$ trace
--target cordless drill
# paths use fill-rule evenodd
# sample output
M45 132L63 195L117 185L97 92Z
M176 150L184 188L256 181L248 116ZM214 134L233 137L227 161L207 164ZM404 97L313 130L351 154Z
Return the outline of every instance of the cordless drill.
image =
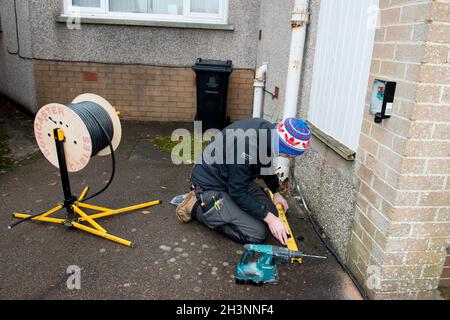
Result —
M278 284L279 278L277 264L287 264L294 258L302 258L303 254L299 251L293 251L286 248L267 245L262 245L248 244L243 247L247 250L243 254L239 263L236 268L236 283L241 284L251 284L261 286L264 284Z

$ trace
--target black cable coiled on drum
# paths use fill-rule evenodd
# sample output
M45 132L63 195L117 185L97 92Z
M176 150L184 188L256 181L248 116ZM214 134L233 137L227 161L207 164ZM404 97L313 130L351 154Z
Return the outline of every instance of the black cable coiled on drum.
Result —
M80 117L87 128L91 138L92 148L92 157L98 154L98 152L107 147L114 134L114 130L112 121L109 115L104 108L93 102L88 101L72 104L68 104L67 107L76 113ZM106 133L103 132L103 128Z
M86 198L82 201L87 201L101 194L109 187L113 180L115 173L115 158L114 149L112 143L112 139L114 132L113 124L109 115L102 107L95 103L90 101L86 101L67 105L67 107L74 111L82 120L85 124L91 137L92 145L92 152L91 157L95 156L100 151L109 145L111 153L112 165L112 169L111 176L108 182L101 190Z

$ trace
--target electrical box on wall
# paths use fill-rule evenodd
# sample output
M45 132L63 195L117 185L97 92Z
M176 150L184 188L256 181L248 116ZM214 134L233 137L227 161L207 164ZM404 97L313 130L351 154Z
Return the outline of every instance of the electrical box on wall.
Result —
M376 79L374 83L372 94L370 109L370 113L374 115L376 123L381 123L383 119L386 119L391 117L396 88L396 82L385 81Z

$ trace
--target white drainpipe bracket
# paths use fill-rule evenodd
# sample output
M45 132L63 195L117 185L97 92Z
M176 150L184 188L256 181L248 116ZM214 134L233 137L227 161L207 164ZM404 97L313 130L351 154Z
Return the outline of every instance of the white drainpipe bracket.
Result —
M261 67L259 67L256 73L255 77L255 81L264 81L265 83L267 73L268 71L268 63L266 62L264 62Z
M265 82L264 80L260 81L262 80L254 80L254 82L253 86L259 88L265 88Z
M309 10L301 9L299 10L292 12L292 16L291 23L292 28L302 27L304 23L305 24L309 24L310 12Z

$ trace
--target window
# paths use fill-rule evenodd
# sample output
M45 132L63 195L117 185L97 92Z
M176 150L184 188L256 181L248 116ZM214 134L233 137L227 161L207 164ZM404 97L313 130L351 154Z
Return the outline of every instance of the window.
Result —
M83 7L89 7L93 8L100 7L100 0L73 0L73 4L74 6Z
M151 1L145 0L130 1L116 0L109 0L109 8L110 12L117 12L146 13L155 14L178 15L183 15L183 0L155 0Z
M213 23L226 23L227 18L228 0L64 0L64 11L66 15L80 14L81 16L101 18L134 19L162 21L196 22Z

